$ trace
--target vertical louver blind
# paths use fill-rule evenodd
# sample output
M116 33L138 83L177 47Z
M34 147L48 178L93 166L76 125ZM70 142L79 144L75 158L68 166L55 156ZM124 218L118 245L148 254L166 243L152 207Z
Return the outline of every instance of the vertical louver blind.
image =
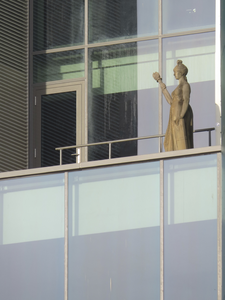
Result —
M27 168L28 162L28 0L1 0L0 3L0 172Z

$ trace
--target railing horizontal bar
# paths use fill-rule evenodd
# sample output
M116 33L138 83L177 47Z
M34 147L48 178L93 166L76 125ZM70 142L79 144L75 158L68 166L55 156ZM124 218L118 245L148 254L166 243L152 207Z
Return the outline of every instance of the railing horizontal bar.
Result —
M138 140L150 139L155 138L163 137L166 135L164 134L156 134L158 135L153 135L149 136L141 137L132 138L124 139L109 141L100 142L96 143L92 143L79 145L68 146L55 148L55 150L59 150L59 151L67 149L72 149L92 146L96 146L100 145L109 144L125 142L133 141ZM207 132L215 130L215 128L208 128L204 129L198 129L193 131L193 133L202 132ZM75 155L77 154L72 154Z
M160 134L158 135L157 135L141 137L132 138L124 139L109 141L94 143L84 144L80 145L68 146L55 148L55 150L59 150L70 149L74 148L83 147L94 146L107 144L112 143L126 142L130 141L146 139L162 137L166 135L164 134Z
M192 131L195 133L199 132L203 132L206 131L204 132L211 131L215 130L215 128L214 128L208 128L204 129L199 129Z

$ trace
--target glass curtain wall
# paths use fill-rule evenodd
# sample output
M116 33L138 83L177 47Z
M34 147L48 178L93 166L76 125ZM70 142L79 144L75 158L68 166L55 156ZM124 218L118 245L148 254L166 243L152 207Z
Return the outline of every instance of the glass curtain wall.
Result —
M217 123L216 116L220 108L215 105L215 66L214 62L215 44L214 38L215 28L215 0L198 1L138 0L123 0L117 1L103 0L98 1L70 0L62 1L44 0L33 0L34 4L33 17L34 22L33 41L33 80L34 84L58 80L85 80L86 98L86 142L90 143L137 137L165 134L167 126L169 113L169 106L159 90L156 82L152 77L152 72L159 71L171 94L178 82L174 81L173 70L179 58L189 69L187 78L191 87L190 103L194 114L194 129L215 128ZM150 140L129 142L118 144L112 146L112 157L118 157L160 152L164 150L162 141L159 137ZM88 152L88 160L94 160L108 158L108 146L92 146ZM208 132L194 134L194 147L204 147L209 145ZM212 137L212 145L215 145L215 133Z
M195 157L170 160L164 162L164 300L178 299L182 300L193 299L212 299L217 300L217 162L216 155L209 155Z
M167 160L162 162L147 162L98 168L83 169L59 174L33 176L0 181L0 298L6 300L42 299L46 300L99 299L122 299L126 300L145 299L167 300L182 299L217 300L218 285L217 275L221 268L219 248L222 238L217 231L217 224L220 218L217 214L218 208L218 170L216 154ZM160 287L163 287L164 296L160 295ZM64 291L68 291L68 297L64 298ZM65 206L69 211L64 212Z
M106 299L159 299L160 285L160 208L160 187L159 162L142 164L135 164L127 166L110 167L93 170L84 170L80 172L70 172L69 177L69 265L68 287L69 299L79 298L84 300L92 298L101 300Z
M43 299L49 299L62 300L64 296L64 173L51 175L35 176L27 178L2 180L0 182L0 258L1 262L0 275L0 298L7 300L15 299L19 300L30 299L38 300Z

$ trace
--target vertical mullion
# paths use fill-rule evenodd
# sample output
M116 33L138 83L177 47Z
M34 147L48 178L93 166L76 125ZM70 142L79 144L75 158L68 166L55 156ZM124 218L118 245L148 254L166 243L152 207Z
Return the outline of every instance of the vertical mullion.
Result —
M160 160L160 300L163 300L164 298L164 161L162 160Z
M158 0L158 29L159 37L158 41L159 53L159 72L161 76L162 74L162 0ZM159 119L158 123L159 129L159 134L162 134L162 115L163 111L162 104L162 94L160 86L159 89ZM159 152L162 152L162 142L163 138L161 136L159 139Z
M88 142L88 0L85 0L85 42L85 83L84 94L85 92L84 99L85 104L84 107L85 112L84 110L83 116L85 116L85 119L83 123L85 127L84 131L84 137L83 135L82 140L86 145ZM88 149L84 148L84 161L87 161L87 150Z
M84 0L85 2L84 1L85 9L85 16L84 16L85 18L84 23L85 21L85 46L87 46L88 42L88 0Z
M82 85L78 85L76 89L76 129L77 132L76 137L76 145L78 145L82 144ZM76 161L78 164L78 162L83 155L81 153L81 157L79 156L76 157Z
M64 300L68 300L68 172L65 172L64 177Z
M160 86L159 87L159 119L158 123L159 129L159 134L162 134L163 132L163 123L162 119L163 109L163 101L162 92ZM162 39L163 38L159 37L159 73L162 77ZM159 152L162 152L163 150L162 146L163 144L163 139L161 136L159 139Z
M222 160L221 153L218 153L217 156L217 272L218 292L218 300L222 300L222 179L221 181L222 173L222 169L221 171L222 165Z
M221 16L221 3L220 0L216 1L216 22L215 41L215 45L216 49L215 54L215 79L216 77L215 86L215 103L218 108L218 110L216 110L216 122L217 126L215 126L216 138L216 145L221 145Z
M33 155L34 149L34 125L33 121L34 117L34 106L33 99L34 95L33 90L33 0L31 0L27 3L29 3L29 40L28 45L29 43L28 55L29 61L28 66L29 64L28 79L28 114L29 112L28 121L28 134L29 138L28 147L29 151L28 152L28 157L29 161L28 164L28 168L32 168L34 165L34 159Z
M160 300L164 300L164 161L160 159ZM158 22L159 44L159 72L162 76L162 0L158 0ZM163 111L162 102L162 93L160 87L159 88L159 134L162 134L163 130L162 125L163 127L162 116ZM163 140L161 136L159 139L159 152L162 152L162 142Z

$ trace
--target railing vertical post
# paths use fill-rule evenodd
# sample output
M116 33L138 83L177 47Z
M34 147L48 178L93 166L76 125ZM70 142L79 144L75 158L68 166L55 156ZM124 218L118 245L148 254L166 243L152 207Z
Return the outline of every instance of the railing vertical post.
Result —
M62 165L62 149L60 149L60 165Z
M209 146L211 146L211 130L209 130Z
M109 159L111 159L111 143L109 143Z
M77 163L80 163L81 161L81 148L77 148L77 152L76 150L77 156Z

